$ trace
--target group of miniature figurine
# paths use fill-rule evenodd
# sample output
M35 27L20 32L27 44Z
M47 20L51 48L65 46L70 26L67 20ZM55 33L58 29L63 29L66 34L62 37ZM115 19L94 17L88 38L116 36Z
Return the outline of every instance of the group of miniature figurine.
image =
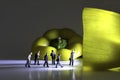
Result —
M62 67L64 66L60 63L60 55L59 53L56 60L56 55L54 51L55 50L52 50L50 55L52 60L52 65L57 65L56 66L57 69L58 65ZM39 63L40 55L40 51L39 51L35 54L34 59L34 65L41 65ZM30 68L31 66L30 67L31 63L32 52L28 55L25 66L26 67ZM69 62L70 60L69 65L72 65L73 67L74 61L74 49L71 53L69 60ZM48 54L46 53L44 57L44 62L43 66L44 68L46 64L47 67L49 67L48 62ZM57 63L55 64L55 60Z

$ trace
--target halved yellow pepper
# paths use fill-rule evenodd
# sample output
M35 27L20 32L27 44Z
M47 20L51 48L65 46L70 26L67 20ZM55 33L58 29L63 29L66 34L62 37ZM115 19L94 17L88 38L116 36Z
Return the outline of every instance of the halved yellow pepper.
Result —
M59 52L61 55L61 60L65 60L63 61L69 60L70 54L72 51L73 50L75 50L74 58L76 59L81 56L82 56L82 37L76 33L72 30L67 28L62 28L64 29L51 29L44 33L42 37L37 38L33 43L32 47L32 51L34 54L38 52L39 50L41 54L40 59L43 59L45 54L48 53L48 57L50 61L51 59L51 58L50 54L53 49L57 55ZM59 43L59 38L61 41L61 43Z
M120 67L120 14L115 12L110 11L96 8L85 8L83 11L83 26L84 34L83 51L84 55L83 64L85 67L89 67L90 69L101 70L113 68L118 67Z

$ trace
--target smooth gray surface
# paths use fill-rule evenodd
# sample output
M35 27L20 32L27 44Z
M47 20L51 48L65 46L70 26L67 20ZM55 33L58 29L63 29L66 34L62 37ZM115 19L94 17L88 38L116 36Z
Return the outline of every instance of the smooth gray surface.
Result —
M108 70L104 71L97 71L83 72L82 76L83 74L82 79L85 80L120 80L120 72L113 71L109 71Z
M24 60L0 60L0 80L81 80L82 76L81 78L82 72L82 62L76 61L75 60L75 65L73 67L68 65L69 62L67 61L62 61L61 64L65 67L61 68L62 67L55 68L55 65L51 65L51 61L49 61L49 68L44 67L46 68L44 68L42 64L44 63L44 61L40 61L40 63L41 65L31 65L31 68L25 68L25 65L24 65L26 61ZM32 63L33 64L33 60Z
M0 60L0 80L119 80L120 78L120 72L111 71L105 70L107 71L86 71L82 72L82 64L81 60L79 63L79 61L75 61L75 63L74 67L68 65L69 62L68 61L64 61L60 62L65 66L63 68L59 67L57 68L56 69L54 65L51 65L51 61L49 61L50 67L48 68L44 68L42 64L43 64L43 61L40 61L40 63L41 65L31 65L31 68L25 68L24 64L25 64L26 61L24 60ZM33 60L32 63L33 64Z

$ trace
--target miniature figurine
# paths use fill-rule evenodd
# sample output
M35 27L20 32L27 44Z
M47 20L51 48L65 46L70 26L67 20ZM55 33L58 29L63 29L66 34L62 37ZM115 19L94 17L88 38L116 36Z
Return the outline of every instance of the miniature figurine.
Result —
M62 67L64 66L60 64L60 54L58 54L57 58L56 62L57 60L56 69L58 64L59 65Z
M70 58L69 57L70 63L68 64L73 66L74 64L74 49L71 53Z
M48 54L46 52L46 55L44 57L44 61L45 61L43 65L45 67L46 64L48 68L49 67L48 64Z
M56 55L53 49L50 55L52 59L52 65L55 65L55 61Z
M28 55L27 60L25 66L25 67L29 67L30 69L31 60L32 52Z
M39 65L39 61L40 55L40 51L38 51L35 55L34 63L36 66L36 62L38 66Z

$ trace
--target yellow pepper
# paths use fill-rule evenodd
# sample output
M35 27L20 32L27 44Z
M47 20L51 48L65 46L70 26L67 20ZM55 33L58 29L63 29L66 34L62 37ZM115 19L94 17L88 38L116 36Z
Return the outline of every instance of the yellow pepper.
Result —
M120 14L118 13L106 10L94 8L85 8L83 11L83 22L84 38L83 46L84 60L83 58L85 68L92 70L92 69L97 70L111 69L112 68L120 67Z
M73 51L71 50L75 50L74 58L76 59L81 56L82 56L82 37L76 33L72 30L67 28L62 28L64 29L51 29L47 31L43 34L44 35L36 39L33 43L32 48L32 52L34 53L38 53L36 52L40 51L40 59L43 59L45 54L48 53L48 57L50 61L51 59L50 54L53 49L57 55L59 52L61 55L61 60L67 61L68 59L69 61L70 53Z

